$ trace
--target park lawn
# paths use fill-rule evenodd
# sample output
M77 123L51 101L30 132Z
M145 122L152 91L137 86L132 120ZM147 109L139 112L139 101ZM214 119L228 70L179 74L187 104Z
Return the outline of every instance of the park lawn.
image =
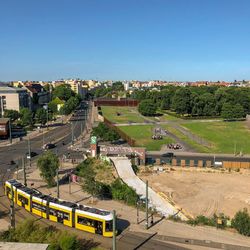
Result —
M201 137L210 142L215 146L212 148L210 150L211 153L229 153L233 154L236 146L236 154L241 152L244 154L250 154L250 132L246 126L246 122L192 122L194 123L181 124L188 129L193 133Z
M140 122L144 122L144 121L143 117L140 116L137 110L137 108L133 107L126 107L108 106L101 106L101 109L104 117L110 121L114 123L127 123L132 122L136 123ZM121 113L120 114L118 117L117 113Z
M210 153L211 151L212 150L192 140L187 136L182 133L182 132L175 128L170 125L164 125L161 127L163 127L168 131L176 136L181 140L188 144L189 145L198 152L203 153Z
M160 150L163 145L166 144L170 143L174 143L173 139L168 137L163 137L163 139L159 140L154 140L151 138L153 134L153 130L154 126L152 125L135 125L131 126L120 126L119 129L120 129L136 141L136 146L145 147L146 147L147 150L153 150L151 151Z

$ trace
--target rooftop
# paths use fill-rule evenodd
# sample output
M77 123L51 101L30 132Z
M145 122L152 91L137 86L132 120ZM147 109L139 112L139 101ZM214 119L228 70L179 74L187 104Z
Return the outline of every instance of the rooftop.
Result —
M0 93L16 93L26 91L26 89L24 88L15 88L7 86L0 86Z

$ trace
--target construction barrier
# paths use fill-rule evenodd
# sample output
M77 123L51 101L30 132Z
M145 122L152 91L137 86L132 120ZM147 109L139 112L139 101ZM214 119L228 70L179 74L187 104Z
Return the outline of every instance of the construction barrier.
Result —
M201 167L206 167L211 168L209 167L214 167L214 162L210 160L190 160L178 159L173 158L170 162L172 166L189 167L198 167L203 168ZM250 161L248 162L244 162L236 161L238 162L230 161L223 161L220 167L229 168L250 168ZM156 159L155 163L158 165L160 165L160 159Z
M237 162L227 161L223 161L223 167L226 168L250 168L250 162Z

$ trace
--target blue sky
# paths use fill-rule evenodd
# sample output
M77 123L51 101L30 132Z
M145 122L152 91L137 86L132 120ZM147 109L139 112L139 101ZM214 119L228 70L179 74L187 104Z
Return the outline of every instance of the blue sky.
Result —
M250 0L244 0L39 0L9 0L0 2L0 80L50 80L63 78L106 79L133 79L150 80L154 79L175 80L221 80L250 79Z

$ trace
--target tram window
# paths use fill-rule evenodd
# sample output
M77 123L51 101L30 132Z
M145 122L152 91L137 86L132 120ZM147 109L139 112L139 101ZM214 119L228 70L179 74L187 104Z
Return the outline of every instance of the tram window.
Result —
M46 212L46 207L42 206L42 205L37 203L33 201L32 204L32 208L33 208L40 211L45 212Z
M113 221L112 220L110 221L106 221L106 231L108 232L109 231L113 231Z
M51 208L50 207L49 214L57 217L62 219L69 220L70 218L69 213L67 213L57 210L55 210Z
M68 213L64 213L63 216L63 217L65 220L69 220L70 218L70 217Z
M49 214L55 216L57 216L57 211L51 208L49 210Z
M94 220L78 216L78 223L81 224L94 227Z
M28 203L28 199L25 197L19 194L18 195L18 200L22 202L23 204L27 205Z

